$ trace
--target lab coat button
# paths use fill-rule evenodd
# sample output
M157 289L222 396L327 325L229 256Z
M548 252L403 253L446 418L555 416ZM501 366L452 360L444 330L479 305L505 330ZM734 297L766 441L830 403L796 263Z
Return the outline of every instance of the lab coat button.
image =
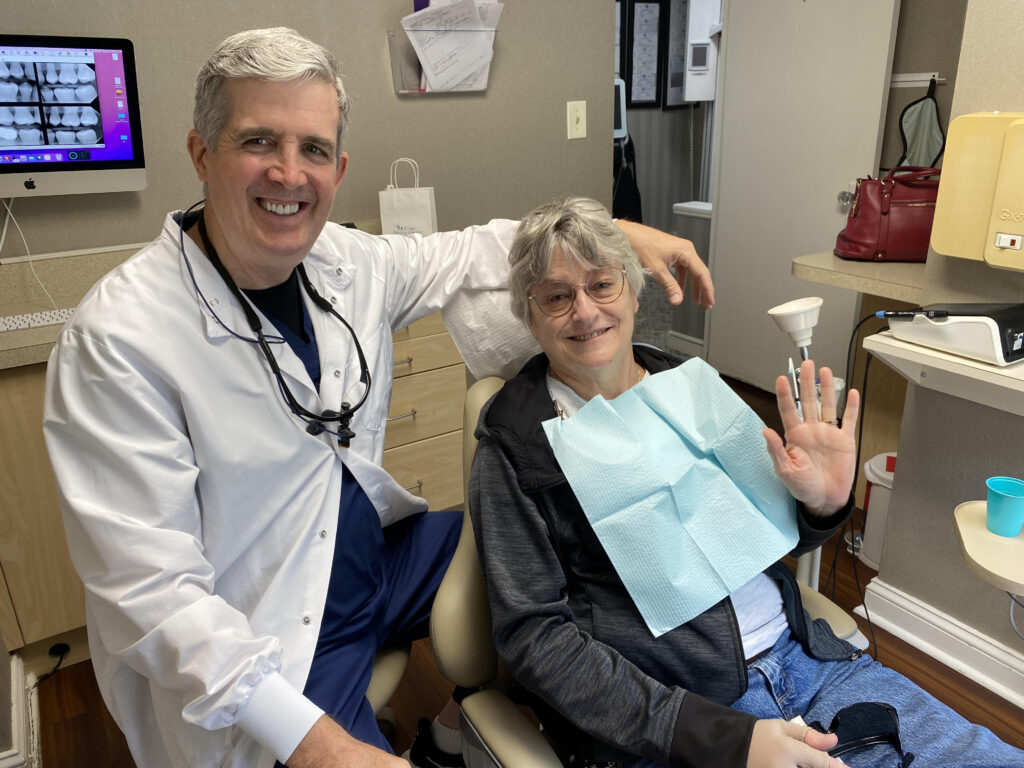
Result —
M309 625L311 622L311 618L308 616L304 616L302 619L302 623L305 625Z
M319 533L319 537L323 539L327 537L327 531L322 529Z
M330 299L329 298L331 304L333 305L337 303L337 297L333 296L331 296Z
M335 378L340 378L342 375L342 371L341 373L340 369L336 369L332 372Z
M343 275L344 271L341 267L337 267L339 268L336 268L336 275L339 276Z
M219 299L215 297L210 299L210 305L214 307L219 306Z

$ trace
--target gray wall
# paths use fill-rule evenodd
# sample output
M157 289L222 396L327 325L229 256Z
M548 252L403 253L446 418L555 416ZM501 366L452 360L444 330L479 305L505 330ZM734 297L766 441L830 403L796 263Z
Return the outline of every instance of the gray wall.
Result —
M937 71L946 82L937 86L935 97L939 107L940 123L947 134L949 117L956 79L962 32L967 0L902 0L892 70L896 74ZM898 160L902 151L902 141L899 131L899 118L902 111L908 104L926 94L928 89L923 87L892 88L889 93L880 165L884 168L892 167Z
M1009 626L1006 594L969 572L962 559L953 525L953 509L963 501L985 498L984 479L998 473L1021 477L1024 453L1024 418L911 385L908 392L900 440L900 450L879 576L893 586L916 597L1018 650L1022 645ZM993 110L1024 112L1024 42L1017 33L1024 27L1024 6L1013 0L971 0L967 7L960 60L951 113L953 117L966 113ZM1020 302L1024 296L1024 273L993 269L982 263L949 258L929 251L922 304L946 301Z
M149 186L144 192L20 199L13 208L33 252L41 253L148 241L155 236L166 211L185 207L202 196L185 150L185 136L191 125L191 89L196 70L220 40L246 27L290 25L338 54L353 103L351 129L345 142L351 161L334 209L335 220L369 221L379 216L377 192L386 184L391 160L408 155L420 162L421 184L434 186L440 228L459 228L497 216L518 217L537 204L562 193L586 194L611 205L611 141L613 0L587 0L585 13L579 0L505 0L487 93L399 97L393 91L386 32L400 27L400 18L412 10L412 0L339 0L284 4L268 1L211 3L194 0L86 3L53 0L43 3L7 3L3 13L4 32L117 36L132 38L136 49ZM588 139L566 140L565 101L587 101ZM0 257L22 254L20 239L9 234Z

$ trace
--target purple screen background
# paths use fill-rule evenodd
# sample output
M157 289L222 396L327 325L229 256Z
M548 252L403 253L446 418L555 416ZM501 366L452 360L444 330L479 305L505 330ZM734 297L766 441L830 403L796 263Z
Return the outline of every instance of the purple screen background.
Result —
M128 101L125 89L125 79L123 57L118 51L117 61L113 57L115 52L109 51L94 51L96 78L104 136L104 148L92 150L92 161L123 160L132 158L132 144L127 105ZM116 103L119 99L126 105L122 108L118 108ZM119 78L120 85L115 84L115 78ZM121 91L121 95L116 94L117 88ZM127 140L122 140L120 136L125 136ZM123 113L124 118L117 117Z

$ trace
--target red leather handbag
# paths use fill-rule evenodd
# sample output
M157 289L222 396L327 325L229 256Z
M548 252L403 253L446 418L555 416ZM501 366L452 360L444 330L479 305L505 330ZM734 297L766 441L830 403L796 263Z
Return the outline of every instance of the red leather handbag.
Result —
M881 179L870 178L858 179L855 193L849 211L846 227L838 234L834 251L835 255L848 259L878 261L922 262L926 261L939 183L940 169L912 166L900 166L892 169Z

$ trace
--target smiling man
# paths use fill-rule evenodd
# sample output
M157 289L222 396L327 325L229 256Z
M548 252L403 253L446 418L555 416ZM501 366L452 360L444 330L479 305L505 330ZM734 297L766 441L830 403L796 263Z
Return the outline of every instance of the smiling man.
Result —
M341 150L337 127L339 123L336 93L331 83L313 79L297 82L270 82L254 79L240 79L224 82L224 98L232 107L230 120L217 135L204 135L194 128L188 135L188 146L198 177L207 186L206 223L210 238L226 267L241 288L265 289L282 283L310 250L326 224L335 195L347 167L348 155Z
M457 541L462 513L430 512L381 468L392 373L391 332L445 306L462 290L502 289L507 281L507 253L516 223L508 220L429 237L371 236L327 221L348 162L342 144L349 106L333 55L290 29L240 32L224 41L198 74L188 153L207 194L204 204L169 214L159 237L92 288L63 332L48 363L44 431L59 490L71 556L85 586L90 649L100 689L140 768L176 766L339 766L406 765L391 753L365 697L373 657L381 646L425 636L433 597ZM712 302L710 277L688 242L623 222L636 247L648 254L666 282L688 278L706 306Z

